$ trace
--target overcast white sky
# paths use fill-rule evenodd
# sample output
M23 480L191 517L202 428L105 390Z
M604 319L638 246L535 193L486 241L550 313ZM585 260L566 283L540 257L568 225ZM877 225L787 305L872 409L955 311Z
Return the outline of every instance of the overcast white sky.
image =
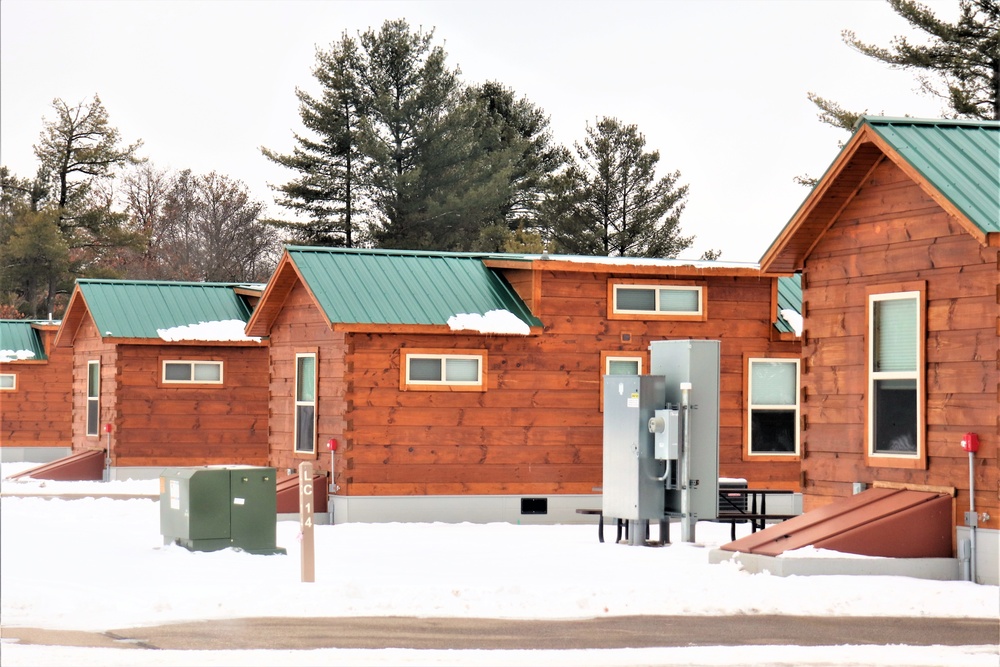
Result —
M893 116L938 117L943 104L918 93L913 73L891 69L846 47L839 32L849 28L867 42L887 46L895 35L916 35L882 0L680 0L596 2L560 0L450 1L171 1L3 0L0 4L0 162L19 176L32 176L36 167L33 149L55 97L72 105L98 94L125 141L145 140L141 153L159 167L205 173L214 170L242 181L275 217L282 214L268 185L287 182L294 175L262 158L260 146L287 153L293 146L292 132L301 131L294 88L317 89L311 73L317 47L325 49L345 31L352 35L400 17L430 30L468 83L498 80L548 113L556 140L566 145L583 139L586 123L607 115L638 125L650 148L661 151L660 175L677 169L690 191L681 229L698 237L684 257L695 258L708 248L721 249L723 260L756 262L805 198L807 190L791 180L798 174L820 175L833 160L846 134L820 123L806 92L813 91L850 109ZM924 0L942 19L955 20L957 0Z

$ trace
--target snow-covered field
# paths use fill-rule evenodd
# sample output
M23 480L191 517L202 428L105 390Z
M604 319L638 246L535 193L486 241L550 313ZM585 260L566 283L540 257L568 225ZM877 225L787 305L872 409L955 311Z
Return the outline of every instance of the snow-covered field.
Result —
M278 522L277 545L289 550L286 556L257 556L231 550L207 553L162 544L157 503L152 500L3 498L0 502L0 613L3 625L98 631L192 620L263 616L392 616L557 619L643 614L785 614L831 616L941 616L996 618L1000 613L999 587L892 577L815 576L787 578L743 572L737 564L708 565L708 549L729 541L729 525L699 523L696 543L650 548L598 543L594 526L538 526L499 524L351 524L315 527L316 583L301 583L298 522ZM998 646L945 647L865 646L809 647L702 647L568 651L464 651L368 650L262 651L162 651L26 646L0 643L1 665L338 665L635 665L998 665ZM158 480L105 483L2 481L2 493L159 493ZM5 463L0 470L4 477L28 466Z

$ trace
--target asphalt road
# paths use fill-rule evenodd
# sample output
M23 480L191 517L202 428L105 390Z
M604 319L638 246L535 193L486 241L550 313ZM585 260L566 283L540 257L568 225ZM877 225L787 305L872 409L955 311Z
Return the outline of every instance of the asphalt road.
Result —
M346 648L363 649L400 648L425 649L557 649L767 645L823 646L828 645L1000 645L1000 619L763 616L736 616L637 616L557 621L391 617L339 618L255 618L202 621L115 630L102 633L9 627L0 628L0 636L27 644L111 647L127 649L197 649L201 650Z

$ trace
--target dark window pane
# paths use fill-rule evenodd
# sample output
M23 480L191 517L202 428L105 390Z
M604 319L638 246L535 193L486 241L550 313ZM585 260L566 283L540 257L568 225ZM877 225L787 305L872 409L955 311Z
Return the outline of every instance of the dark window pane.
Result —
M409 365L409 381L442 381L442 368L441 359L433 358L420 358L410 357L408 361Z
M795 453L795 410L756 410L751 412L751 453Z
M99 432L98 424L99 418L99 401L94 399L89 399L87 403L87 435L97 435Z
M917 395L915 379L875 380L875 399L874 452L906 452L915 453L917 449Z
M616 306L617 310L626 311L654 311L656 307L656 295L654 289L620 289L616 289Z
M314 448L314 420L315 406L308 406L300 405L296 407L296 426L297 424L295 450L302 452L311 452Z
M191 380L191 365L187 363L165 363L164 378L167 381L187 381Z

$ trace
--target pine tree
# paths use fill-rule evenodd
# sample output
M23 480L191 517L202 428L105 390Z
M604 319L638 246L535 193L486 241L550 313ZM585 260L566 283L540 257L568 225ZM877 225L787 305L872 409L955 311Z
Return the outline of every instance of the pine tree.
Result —
M953 24L939 20L928 7L912 0L887 0L894 11L929 38L928 44L916 43L904 36L895 38L888 49L862 42L850 29L841 32L845 43L859 52L887 64L893 68L915 70L923 91L946 100L950 111L955 117L1000 121L1000 4L995 0L959 0L959 19ZM851 131L863 113L850 112L814 93L809 93L809 98L821 111L819 118L825 123Z
M297 243L352 247L365 239L361 222L365 213L361 174L366 160L359 147L360 120L364 109L357 77L361 66L356 42L345 34L327 51L318 50L313 74L322 87L322 94L317 98L297 88L300 118L311 136L295 134L296 145L291 154L280 154L262 147L263 154L270 160L299 173L299 177L275 189L281 193L277 201L281 205L308 218L308 223L276 222L277 226L291 232Z
M434 31L412 30L406 20L394 20L352 38L345 35L329 52L320 53L314 73L324 92L318 100L299 91L301 117L313 137L296 136L297 148L288 156L263 149L266 157L301 174L297 179L277 189L284 195L278 203L310 217L310 222L298 229L300 239L310 242L341 245L371 244L394 248L464 250L498 242L492 239L501 230L489 227L502 224L514 229L520 221L514 210L532 197L530 156L549 145L542 137L546 125L517 106L509 119L494 114L484 97L464 91L457 68L449 68L444 48L434 44ZM514 121L524 124L518 137L512 130Z
M514 91L493 81L467 89L466 98L479 109L475 122L480 141L487 153L510 161L508 182L505 187L506 192L493 219L482 228L475 249L485 251L503 251L512 244L523 245L515 239L516 235L540 238L540 233L527 231L538 228L541 208L549 189L552 176L569 161L569 152L562 146L554 143L549 126L549 118L526 98L516 98Z
M660 158L658 151L645 152L645 139L635 125L625 125L616 119L604 117L593 126L588 124L584 144L575 144L577 161L556 183L556 202L550 210L555 217L553 232L557 250L576 254L615 256L674 257L692 244L694 237L680 236L680 218L689 186L678 184L680 173L676 171L656 179L656 167Z

